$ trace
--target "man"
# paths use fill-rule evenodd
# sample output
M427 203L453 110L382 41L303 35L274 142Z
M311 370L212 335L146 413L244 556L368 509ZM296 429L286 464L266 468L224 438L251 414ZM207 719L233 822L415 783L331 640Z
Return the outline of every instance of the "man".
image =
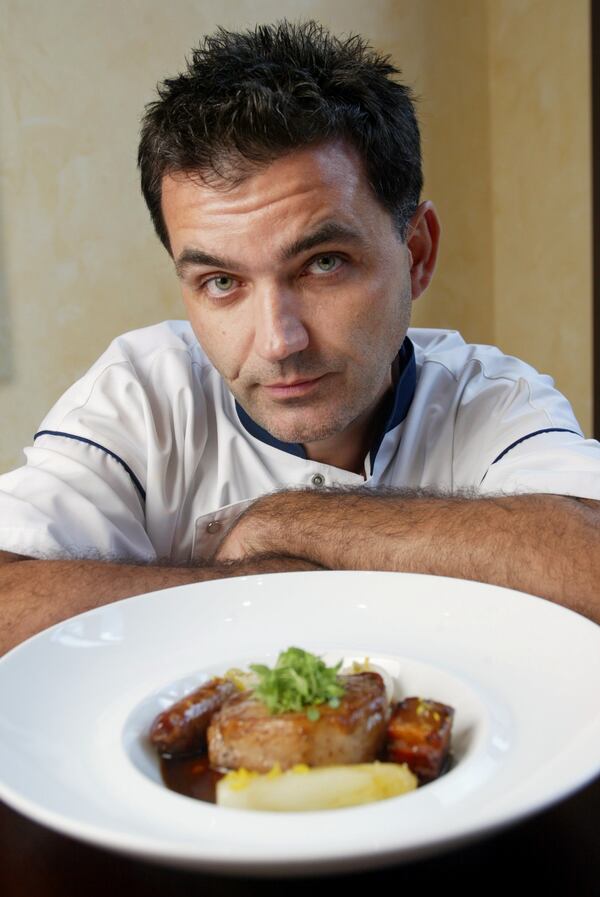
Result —
M54 621L108 601L172 585L246 573L325 568L404 570L477 579L528 591L600 619L600 445L584 438L568 404L545 376L489 347L466 346L455 332L408 330L411 302L425 290L434 271L440 228L433 204L419 201L422 182L418 128L408 90L392 78L397 70L355 38L340 42L313 23L297 27L285 23L240 35L220 31L197 50L186 73L163 84L145 116L139 154L142 188L158 234L173 259L190 323L170 322L120 337L83 378L66 393L42 423L24 467L0 478L0 609L5 648Z

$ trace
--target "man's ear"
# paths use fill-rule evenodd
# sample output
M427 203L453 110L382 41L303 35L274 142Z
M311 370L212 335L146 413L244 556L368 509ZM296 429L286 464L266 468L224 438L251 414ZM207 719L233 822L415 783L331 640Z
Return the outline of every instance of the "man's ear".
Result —
M440 234L440 224L433 204L430 200L421 203L409 222L407 233L406 242L411 261L411 271L412 299L416 299L422 294L429 284L434 272L437 256Z

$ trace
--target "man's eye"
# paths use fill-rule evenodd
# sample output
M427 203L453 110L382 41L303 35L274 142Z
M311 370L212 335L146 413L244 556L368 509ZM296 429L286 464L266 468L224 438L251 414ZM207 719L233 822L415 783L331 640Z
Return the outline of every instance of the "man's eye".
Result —
M224 275L219 276L214 278L212 282L217 290L225 292L232 288L234 282L232 278L228 276Z
M231 291L237 283L234 278L230 276L222 274L211 278L205 281L202 286L210 295L217 296L225 294Z
M332 254L324 254L314 259L309 266L308 269L311 273L330 273L336 270L342 264L342 260L339 256Z

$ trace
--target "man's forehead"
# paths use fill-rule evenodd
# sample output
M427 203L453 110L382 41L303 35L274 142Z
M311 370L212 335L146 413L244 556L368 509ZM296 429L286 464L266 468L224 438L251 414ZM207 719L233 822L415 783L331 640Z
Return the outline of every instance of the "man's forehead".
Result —
M284 245L302 239L327 223L331 224L331 237L355 236L369 231L369 219L388 215L375 198L366 178L360 158L353 148L338 142L290 153L252 172L242 181L228 188L205 181L192 173L171 173L163 179L163 213L175 255L179 255L183 243L189 244L192 232L202 230L206 240L211 234L239 238L251 237L254 229L267 222L271 233L279 235L283 252Z
M162 179L162 204L165 215L169 214L173 205L199 207L208 215L212 213L251 213L268 205L279 204L295 199L310 201L316 190L326 191L329 196L348 202L356 194L370 189L361 159L355 149L345 142L332 141L325 144L295 150L279 157L266 164L246 167L239 173L232 169L231 176L227 180L217 178L210 173L179 171L167 173Z

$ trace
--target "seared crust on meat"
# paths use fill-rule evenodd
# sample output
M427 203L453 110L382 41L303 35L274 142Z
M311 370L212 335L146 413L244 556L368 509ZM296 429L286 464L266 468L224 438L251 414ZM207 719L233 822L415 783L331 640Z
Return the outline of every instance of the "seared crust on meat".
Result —
M157 716L150 731L150 741L161 754L178 755L199 752L205 748L206 740L205 736L211 717L225 701L237 692L235 685L229 680L217 677L210 680Z
M416 697L408 697L395 707L389 721L387 733L387 759L396 763L406 763L422 784L432 781L440 775L447 761L450 747L450 738L454 711L452 707L441 703Z
M376 758L384 740L388 711L384 682L380 675L371 671L354 675L340 677L346 689L338 708L334 709L326 704L317 706L321 717L315 721L309 720L305 711L271 714L265 705L250 692L238 694L229 699L213 717L208 730L208 751L211 766L228 769L244 768L265 773L278 763L283 771L297 764L317 766L370 762Z

